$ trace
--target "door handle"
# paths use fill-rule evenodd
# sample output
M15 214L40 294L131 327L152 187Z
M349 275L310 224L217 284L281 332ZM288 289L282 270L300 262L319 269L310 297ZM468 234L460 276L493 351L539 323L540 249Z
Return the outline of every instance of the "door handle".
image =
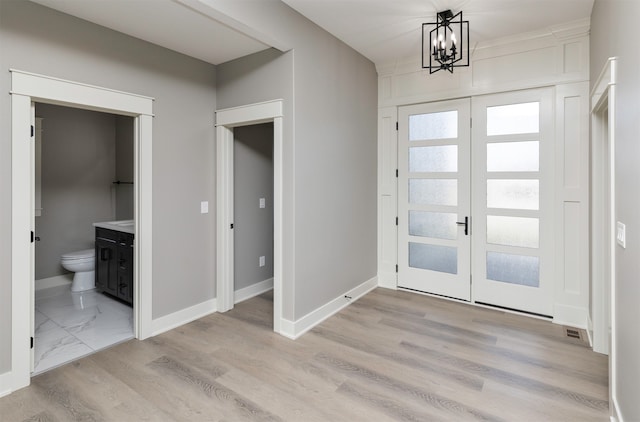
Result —
M464 222L456 222L457 225L464 225L464 234L467 235L468 235L469 223L469 217L465 215Z

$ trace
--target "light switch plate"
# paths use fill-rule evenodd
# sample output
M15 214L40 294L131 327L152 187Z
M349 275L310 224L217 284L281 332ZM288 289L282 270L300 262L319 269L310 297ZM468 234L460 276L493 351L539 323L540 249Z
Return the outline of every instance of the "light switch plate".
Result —
M263 207L264 209L266 205L266 201L265 198L260 198L259 201L259 208L263 209Z
M264 267L265 265L265 256L260 256L259 259L259 265L260 267Z
M623 248L626 248L626 225L620 222L617 222L616 229L616 240L619 245Z
M208 201L202 201L201 204L201 213L204 214L208 213Z

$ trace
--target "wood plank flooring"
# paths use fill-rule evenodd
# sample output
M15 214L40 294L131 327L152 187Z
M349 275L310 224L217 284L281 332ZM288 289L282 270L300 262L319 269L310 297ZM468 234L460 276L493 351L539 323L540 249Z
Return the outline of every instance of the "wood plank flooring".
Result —
M272 299L270 292L241 303L228 313L214 314L145 341L132 340L32 378L32 385L0 400L0 422L27 421L487 421L604 421L608 419L608 358L592 352L583 341L567 338L562 328L548 322L399 291L376 289L294 342L272 333Z

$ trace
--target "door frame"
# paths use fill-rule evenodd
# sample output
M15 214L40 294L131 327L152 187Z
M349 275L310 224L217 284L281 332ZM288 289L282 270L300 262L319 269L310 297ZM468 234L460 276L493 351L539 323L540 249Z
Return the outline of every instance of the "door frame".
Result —
M217 180L216 207L217 211L216 226L216 286L217 308L218 312L226 312L234 307L234 236L232 226L234 217L233 198L234 185L233 166L234 127L273 122L274 212L274 271L273 302L273 331L282 335L283 283L283 177L283 99L269 101L224 109L216 110L216 164Z
M608 59L591 92L591 112L592 134L591 150L592 164L591 228L592 232L591 243L592 310L593 342L593 351L609 355L609 389L612 415L617 416L616 367L616 291L615 250L616 246L615 181L615 102L617 59L613 57ZM609 291L607 291L607 278L609 278Z
M607 355L609 351L609 317L607 310L606 278L610 277L612 290L615 278L615 239L614 235L615 213L614 189L615 185L615 163L614 159L615 135L614 119L615 115L615 72L616 60L613 58L608 61L592 91L591 100L592 148L591 154L592 160L592 198L591 202L592 228L591 255L592 291L593 305L592 315L593 333L593 350ZM608 210L609 220L605 219ZM609 189L609 198L605 192ZM608 164L604 157L609 158ZM609 274L605 273L608 266Z
M33 168L30 127L32 123L32 103L38 102L130 116L134 118L134 211L136 244L134 262L134 330L136 338L143 339L151 336L152 307L152 118L153 98L22 71L11 68L11 122L12 168L11 172L12 258L12 303L11 366L10 389L14 391L30 385L30 339L33 322L33 286L32 243L30 239L34 210L31 172Z

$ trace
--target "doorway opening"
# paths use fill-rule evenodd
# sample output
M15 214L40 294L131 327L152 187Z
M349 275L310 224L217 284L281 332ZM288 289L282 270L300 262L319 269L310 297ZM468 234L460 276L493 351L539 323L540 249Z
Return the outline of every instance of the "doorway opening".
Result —
M134 134L134 122L132 117L49 104L35 103L35 241L34 261L35 279L34 354L32 372L35 375L134 337L133 324L132 278L126 276L133 271L131 260L126 252L132 248L121 247L120 257L111 242L96 237L96 227L112 227L111 236L133 236L134 220L133 146ZM109 270L106 254L98 254L95 245L102 241L115 251L111 259L115 270L110 275L103 270ZM110 276L113 287L105 283ZM96 275L101 277L96 284Z
M233 308L235 301L235 244L234 177L234 129L267 123L270 125L256 129L264 132L271 130L273 142L272 152L273 198L273 231L273 331L293 338L289 325L282 320L283 308L283 260L284 256L283 237L283 127L282 99L216 111L217 139L216 161L217 181L217 261L216 279L217 307L219 312L225 312ZM248 266L261 268L261 256L265 257L265 268L267 255L258 255L258 261L253 263L251 257L247 258L250 262ZM252 195L255 204L250 208L261 210L261 196L256 197ZM257 285L266 288L269 283L268 279L259 281ZM253 129L241 129L239 132L257 130ZM265 211L267 204L267 199L265 194Z
M152 171L152 98L11 69L12 199L12 344L10 387L12 391L28 386L30 382L33 355L35 278L34 263L35 245L35 135L35 103L50 104L127 116L133 119L134 177L134 218L136 223L133 229L136 241L134 250L133 293L135 300L133 322L135 336L141 340L151 335L152 263Z
M234 206L234 304L238 303L273 289L273 244L274 240L273 177L273 122L244 126L234 128L233 172L234 176L233 188ZM262 298L269 300L273 296L265 294Z

